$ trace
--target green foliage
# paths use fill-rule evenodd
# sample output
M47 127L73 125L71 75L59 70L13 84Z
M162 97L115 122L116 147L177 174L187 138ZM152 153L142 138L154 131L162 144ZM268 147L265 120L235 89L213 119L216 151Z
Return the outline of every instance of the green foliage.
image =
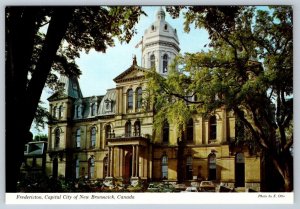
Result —
M293 31L292 10L291 6L275 6L268 9L250 6L236 7L192 7L170 7L169 10L176 18L182 9L185 19L185 29L188 33L190 25L208 30L210 37L210 49L206 52L201 52L181 55L176 58L167 77L163 77L154 72L149 73L149 90L152 94L152 98L156 112L154 123L160 124L166 119L177 124L177 129L189 117L196 112L205 116L213 113L219 108L225 108L229 111L233 111L239 120L246 128L247 137L242 137L249 146L256 146L256 150L262 148L265 152L270 154L277 169L283 178L291 179L291 173L289 148L293 145L293 135L291 134L293 113ZM286 190L291 190L291 183L286 185ZM196 96L196 100L190 101L189 96ZM237 143L241 143L241 137L236 137Z
M34 137L34 141L47 141L48 140L48 136L45 134L38 134L40 135L35 135Z

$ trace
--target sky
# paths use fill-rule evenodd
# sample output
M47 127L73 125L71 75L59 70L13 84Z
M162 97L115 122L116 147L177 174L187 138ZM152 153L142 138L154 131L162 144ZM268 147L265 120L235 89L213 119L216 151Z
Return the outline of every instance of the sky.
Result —
M112 88L116 87L113 79L131 66L133 56L136 54L138 65L141 65L141 48L134 48L141 40L145 30L155 21L155 14L159 7L142 7L148 16L142 16L136 28L137 29L137 33L132 39L129 44L121 44L117 41L115 47L109 48L105 54L96 52L93 49L89 54L81 53L81 58L76 60L76 62L79 66L82 72L82 74L79 81L82 92L84 96L102 95L106 93L106 89ZM208 33L204 30L193 30L188 34L183 31L183 18L177 19L173 19L166 13L166 21L170 23L173 28L176 28L178 33L180 43L181 53L188 52L194 52L201 51L204 45L208 43Z
M79 84L84 97L87 97L97 95L104 95L107 89L115 88L115 84L113 80L116 77L131 66L133 57L136 54L138 65L141 65L141 47L135 49L135 47L141 40L145 30L155 21L155 15L159 7L157 6L144 6L143 9L146 12L147 16L142 15L136 27L137 32L128 44L124 43L122 44L116 39L115 46L107 49L106 53L102 53L91 50L87 55L84 51L80 53L80 58L76 59L77 64L81 70L82 74L79 79ZM197 52L205 49L204 46L209 43L208 34L205 30L195 29L193 25L189 33L185 33L183 30L184 19L182 14L178 19L172 19L166 11L166 21L174 28L176 28L181 50L180 53L190 52ZM49 90L45 88L41 99L44 103L44 106L48 108L49 106L47 99L52 94ZM38 134L38 131L33 128L31 129L34 135ZM47 128L41 132L44 134L47 133ZM164 11L165 7L163 7Z

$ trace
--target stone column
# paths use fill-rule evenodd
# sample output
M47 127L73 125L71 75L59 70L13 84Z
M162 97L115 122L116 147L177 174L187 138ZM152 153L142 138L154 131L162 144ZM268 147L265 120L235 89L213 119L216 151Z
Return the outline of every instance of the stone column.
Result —
M111 173L110 173L113 178L114 174L114 147L112 147L111 150Z
M135 157L136 159L135 154L136 156L135 151L135 147L133 144L132 149L132 177L136 176L135 175Z
M111 147L108 147L108 163L107 176L110 177L111 175L110 174L111 160Z
M140 146L136 145L136 177L140 176L139 175L139 147Z

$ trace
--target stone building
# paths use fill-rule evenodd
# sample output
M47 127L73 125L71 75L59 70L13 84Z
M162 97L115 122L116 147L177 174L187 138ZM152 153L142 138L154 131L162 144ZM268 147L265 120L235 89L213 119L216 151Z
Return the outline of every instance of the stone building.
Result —
M228 112L225 108L217 110L214 115L207 118L195 114L187 123L183 142L179 142L177 134L173 124L166 123L159 135L153 128L154 113L151 106L145 107L143 100L147 82L145 78L145 73L150 67L155 67L157 71L163 75L168 75L168 65L180 50L176 29L165 21L165 12L160 8L156 15L156 20L145 31L142 42L142 66L138 66L134 58L131 66L113 80L117 84L113 89L108 89L105 95L89 97L83 97L77 78L60 77L65 86L63 91L54 93L48 100L50 104L50 112L55 119L49 122L48 140L47 173L55 177L61 175L71 178L78 178L83 177L93 179L104 179L110 181L117 179L126 182L133 182L137 180L184 182L199 181L207 179L233 187L245 187L260 190L261 175L260 156L252 155L247 148L230 146L229 140L235 138L235 118L232 112Z

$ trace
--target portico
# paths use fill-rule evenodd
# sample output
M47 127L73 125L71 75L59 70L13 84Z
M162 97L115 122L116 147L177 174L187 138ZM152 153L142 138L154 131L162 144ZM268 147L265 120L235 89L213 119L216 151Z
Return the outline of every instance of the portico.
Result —
M144 137L140 136L133 136L131 137L120 137L112 138L108 139L108 170L106 179L119 179L127 183L131 182L131 184L140 179L146 179L150 177L150 173L147 168L149 163L148 158L149 154L147 144L148 146L148 139Z

